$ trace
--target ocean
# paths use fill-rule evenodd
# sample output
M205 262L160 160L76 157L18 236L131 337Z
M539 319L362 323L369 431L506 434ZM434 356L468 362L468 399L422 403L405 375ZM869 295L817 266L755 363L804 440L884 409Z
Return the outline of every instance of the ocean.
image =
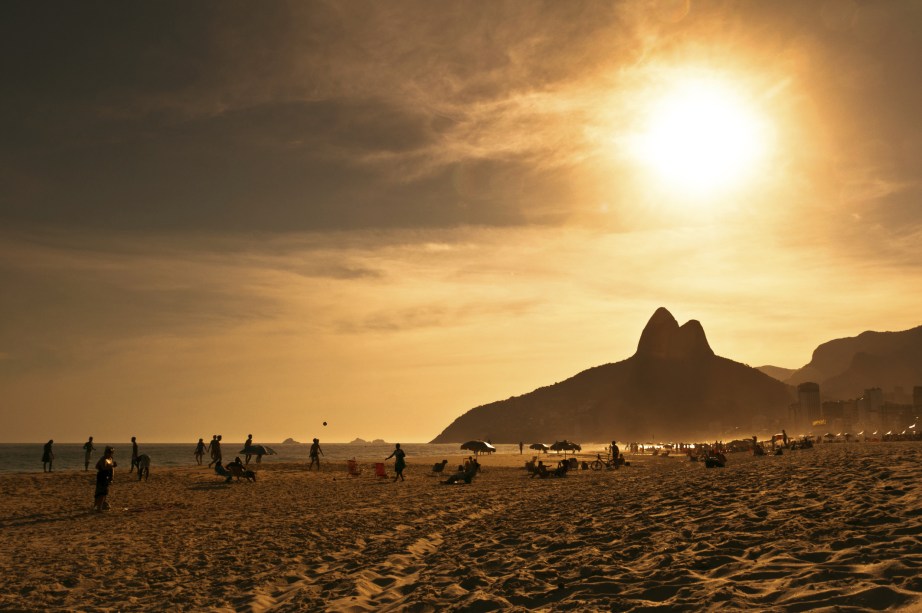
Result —
M0 443L0 473L42 472L41 460L44 443ZM325 443L321 442L322 462L340 464L353 457L362 460L384 459L394 450L394 443ZM195 466L194 453L196 442L184 443L139 443L139 452L150 456L153 469L159 466L170 467ZM443 456L451 462L467 456L470 452L462 451L459 444L400 443L410 464L414 456ZM84 470L83 443L54 443L53 448L55 458L54 471ZM280 444L268 443L277 454L263 456L262 463L289 462L309 462L310 443ZM101 455L105 445L111 445L116 449L115 457L120 467L126 469L130 466L131 442L114 443L94 441L95 450L90 470ZM225 463L233 459L243 448L243 442L234 443L223 441L222 448ZM498 444L497 453L506 454L519 453L518 445L508 444ZM206 464L210 459L206 453L204 460Z

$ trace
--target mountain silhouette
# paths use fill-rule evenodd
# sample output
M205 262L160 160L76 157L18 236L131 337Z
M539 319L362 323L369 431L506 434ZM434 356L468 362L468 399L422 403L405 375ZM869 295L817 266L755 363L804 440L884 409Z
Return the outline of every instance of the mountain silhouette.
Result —
M822 397L837 399L846 399L860 397L865 389L877 387L887 390L900 386L911 392L913 385L922 385L922 326L908 330L896 332L866 331L855 337L836 339L819 345L813 353L811 362L796 371L785 381L793 386L806 381L819 383Z
M565 438L580 441L599 441L702 440L739 427L741 437L751 437L753 417L781 423L794 397L794 389L755 369L714 354L700 322L692 320L680 326L668 310L661 307L653 314L641 334L636 353L624 361L590 368L564 381L518 396L473 408L459 417L431 442L436 443L460 442L472 439L488 439L496 443L548 441Z

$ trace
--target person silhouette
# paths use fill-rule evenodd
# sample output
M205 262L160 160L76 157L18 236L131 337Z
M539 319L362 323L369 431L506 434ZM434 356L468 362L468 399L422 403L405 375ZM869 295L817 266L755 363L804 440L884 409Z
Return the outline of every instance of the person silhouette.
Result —
M53 440L49 440L43 447L42 464L43 462L43 472L52 472L53 468L54 455L53 450Z
M211 448L211 455L213 459L209 466L210 467L212 463L215 463L223 460L223 456L221 447L222 435L215 435L215 439L212 441Z
M85 471L88 471L88 467L91 460L91 455L95 448L93 444L93 438L91 435L86 442L83 447L85 454Z
M94 500L94 508L96 512L101 512L110 508L107 500L110 485L113 481L114 469L117 465L114 459L114 449L110 446L106 446L104 450L104 454L99 460L96 465L97 473Z
M320 460L320 456L324 455L322 450L319 444L319 438L313 438L313 442L310 448L309 454L310 458L310 462L308 470L311 470L315 463L316 463L319 472L321 469Z
M402 481L405 480L403 472L406 465L405 458L405 453L401 448L400 444L396 442L394 451L385 459L385 461L393 457L395 458L395 474L394 481L396 482L398 478Z
M130 467L129 474L133 472L137 466L139 453L138 446L135 435L131 437L132 448L130 461L131 463Z
M194 456L198 465L202 465L202 459L206 451L206 445L201 437L198 442L194 451Z

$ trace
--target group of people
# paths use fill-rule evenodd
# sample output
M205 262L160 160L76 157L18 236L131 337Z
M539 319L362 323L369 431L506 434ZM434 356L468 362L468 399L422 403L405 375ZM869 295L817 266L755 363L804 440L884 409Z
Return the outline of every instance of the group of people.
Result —
M210 468L223 460L221 447L222 435L215 434L207 445L204 442L203 438L200 438L193 453L198 465L202 465L203 458L206 453L210 454L211 460L207 466Z

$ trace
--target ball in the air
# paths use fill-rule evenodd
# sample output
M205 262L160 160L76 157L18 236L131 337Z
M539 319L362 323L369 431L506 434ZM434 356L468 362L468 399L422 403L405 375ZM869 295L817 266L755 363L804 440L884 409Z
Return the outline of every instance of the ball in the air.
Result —
M325 420L323 423L323 426L327 426L327 422Z

